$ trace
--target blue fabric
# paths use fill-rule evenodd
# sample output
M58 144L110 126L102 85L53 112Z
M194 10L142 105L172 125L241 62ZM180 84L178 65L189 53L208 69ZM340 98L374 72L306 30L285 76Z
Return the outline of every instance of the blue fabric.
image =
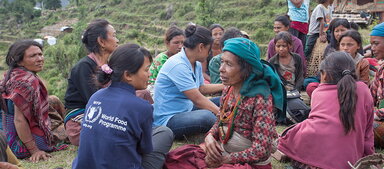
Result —
M185 96L186 95L182 92L193 89L197 89L204 84L204 81L202 71L202 67L200 62L195 62L195 70L192 69L192 66L187 57L183 48L179 53L175 55L168 59L160 70L155 83L154 91L154 125L163 126L167 124L169 119L174 115L183 112L188 112L192 110L193 106L193 102Z
M308 23L309 19L309 7L310 1L308 0L304 0L304 1L300 8L298 8L290 1L292 0L287 0L288 4L288 14L290 18L292 21L296 21L306 23Z
M179 113L175 115L168 121L167 126L168 127L172 130L176 139L182 139L185 137L183 136L188 136L200 133L205 133L209 131L217 120L216 116L211 112L207 110L202 109L200 110L196 110L188 112L185 112Z
M370 35L371 36L377 36L384 37L384 21L383 23L376 25L373 29Z
M78 151L78 155L73 162L72 168L77 169L87 169L89 168L96 169L123 168L142 169L142 155L152 152L152 125L153 121L152 114L153 108L147 101L137 97L134 88L129 84L122 82L113 82L108 88L102 89L93 94L88 102L84 116L80 137L80 145Z

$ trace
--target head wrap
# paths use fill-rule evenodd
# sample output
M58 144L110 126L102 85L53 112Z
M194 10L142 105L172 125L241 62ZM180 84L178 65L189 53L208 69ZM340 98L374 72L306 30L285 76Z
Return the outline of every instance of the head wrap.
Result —
M383 23L376 25L373 29L370 35L371 36L377 36L384 37L384 21Z
M244 60L252 66L252 72L249 76L244 82L240 90L240 94L244 96L253 97L259 94L265 97L265 99L269 97L271 93L273 97L274 106L280 110L283 110L284 104L284 90L281 81L279 77L271 67L262 63L260 59L260 51L256 44L248 39L244 38L233 38L225 41L223 51L228 51L236 55Z

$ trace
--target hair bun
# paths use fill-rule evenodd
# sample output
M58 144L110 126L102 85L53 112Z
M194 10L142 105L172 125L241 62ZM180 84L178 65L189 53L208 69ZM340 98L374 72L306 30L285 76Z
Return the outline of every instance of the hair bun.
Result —
M85 31L82 35L81 37L82 43L86 44L87 42L88 44L88 31Z
M195 33L197 28L195 24L190 24L190 26L189 24L185 30L185 33L186 37L190 37L191 36Z

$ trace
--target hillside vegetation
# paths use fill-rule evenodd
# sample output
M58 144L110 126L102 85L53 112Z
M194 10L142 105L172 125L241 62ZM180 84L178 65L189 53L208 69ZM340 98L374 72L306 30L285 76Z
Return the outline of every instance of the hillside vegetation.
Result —
M68 20L76 19L77 22L71 25L74 29L72 33L62 34L58 36L58 44L45 47L44 54L46 58L45 71L39 74L46 80L50 94L54 94L62 98L64 94L66 86L66 80L71 67L75 63L86 54L80 40L83 31L88 23L95 18L104 18L110 21L117 31L117 36L121 44L128 42L133 42L142 45L150 50L153 55L166 49L163 44L163 34L170 25L176 25L184 29L188 23L192 22L204 26L208 26L213 23L217 23L221 24L225 27L236 27L249 33L251 38L261 47L263 56L265 54L267 42L273 37L273 20L277 16L285 13L287 9L286 5L286 1L278 0L228 0L224 1L216 0L192 0L188 1L168 0L99 0L95 1L85 0L77 0L78 4L72 2L70 6L64 9L52 10L43 10L41 17L36 17L29 21L24 21L23 24L14 24L12 19L0 21L5 22L3 27L0 27L0 55L4 55L9 45L17 39L33 38L43 38L42 28L51 25Z

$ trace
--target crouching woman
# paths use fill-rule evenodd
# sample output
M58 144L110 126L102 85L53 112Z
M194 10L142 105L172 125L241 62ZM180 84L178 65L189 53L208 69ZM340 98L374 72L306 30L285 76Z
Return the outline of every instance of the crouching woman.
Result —
M172 146L173 138L172 130L164 126L152 128L153 116L153 108L149 102L136 96L135 90L141 90L147 87L149 76L149 69L152 59L149 51L135 44L126 44L117 48L110 57L109 63L101 66L102 71L98 72L98 81L103 85L111 81L111 86L99 90L92 95L86 106L80 137L80 144L77 157L75 159L72 167L75 169L91 168L95 169L114 168L161 168L164 162L165 155Z
M274 108L282 109L283 105L283 87L278 75L268 66L263 64L260 60L260 49L251 41L244 38L234 38L225 41L223 50L222 63L220 69L220 77L223 83L226 87L223 92L218 120L208 133L205 139L205 143L199 146L195 145L187 145L179 148L169 153L166 162L166 167L170 169L177 168L254 168L262 169L271 168L271 160L270 156L276 149L274 142L277 138L277 134L275 130ZM196 161L190 164L189 161Z

